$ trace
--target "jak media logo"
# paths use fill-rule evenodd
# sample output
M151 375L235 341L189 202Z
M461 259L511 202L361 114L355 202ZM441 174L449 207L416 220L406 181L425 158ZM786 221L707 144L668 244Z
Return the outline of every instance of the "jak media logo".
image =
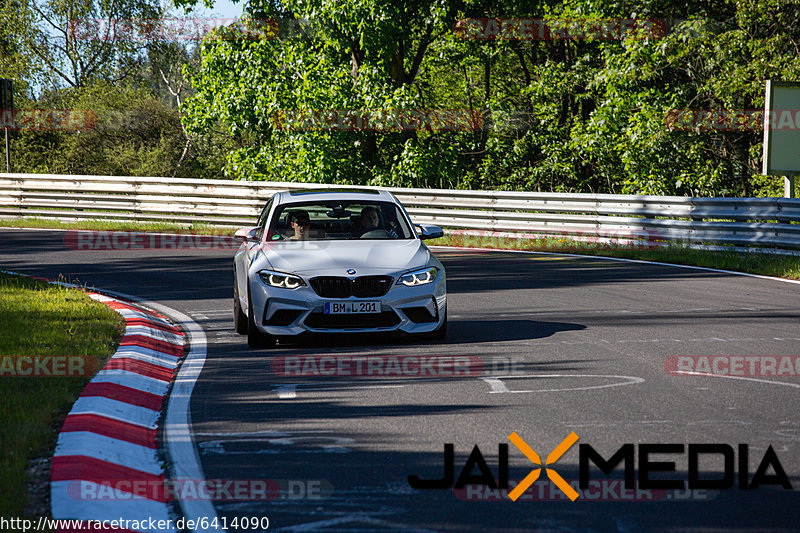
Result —
M621 465L624 472L622 488L626 490L669 490L673 491L724 490L737 486L741 490L752 490L771 485L792 491L792 486L773 446L768 446L752 476L749 468L750 450L748 444L739 444L735 447L724 443L656 443L624 444L607 459L590 445L585 443L578 446L579 481L578 488L585 491L597 482L597 469L608 477ZM538 454L514 432L507 439L537 467L509 491L509 448L507 443L499 443L497 477L493 473L478 446L474 446L459 475L455 478L455 464L454 443L444 444L443 478L439 479L422 479L416 475L408 475L408 483L412 488L425 490L452 489L460 490L467 486L483 486L491 489L505 491L509 499L516 501L539 479L543 467L549 482L559 488L573 502L581 495L552 467L580 438L572 431L547 457L543 464ZM713 464L722 466L721 472L707 473L700 470L701 460L704 465ZM667 461L653 458L661 455L675 455L675 460ZM685 473L679 472L678 463L681 458L687 464ZM477 466L479 473L473 473Z

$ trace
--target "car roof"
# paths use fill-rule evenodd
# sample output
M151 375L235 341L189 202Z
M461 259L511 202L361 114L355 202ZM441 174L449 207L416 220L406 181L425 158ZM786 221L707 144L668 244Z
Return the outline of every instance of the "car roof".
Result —
M373 201L388 201L393 203L397 203L396 198L390 193L386 191L376 189L338 188L330 188L326 189L301 189L289 191L281 191L276 193L274 197L278 204L299 203L306 203L312 201L333 201L337 200L346 201L360 201L364 202Z

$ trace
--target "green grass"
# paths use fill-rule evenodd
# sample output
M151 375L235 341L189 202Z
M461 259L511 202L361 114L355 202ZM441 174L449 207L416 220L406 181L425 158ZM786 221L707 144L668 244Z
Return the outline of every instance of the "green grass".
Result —
M100 368L115 350L124 328L124 318L104 304L91 300L83 292L22 277L0 273L0 360L8 362L10 357L38 355L71 355L88 357L91 367ZM91 376L83 377L12 377L0 374L0 484L0 516L23 516L26 500L26 465L29 459L52 453L59 424Z
M426 241L432 245L470 247L580 254L633 259L712 268L792 279L800 279L800 256L795 256L753 252L741 253L734 251L716 251L692 249L677 244L664 247L631 246L627 247L616 244L590 243L563 238L521 239L475 236L459 234L449 234L442 238Z
M6 220L0 220L0 227L17 228L28 228L61 229L67 230L71 229L121 231L206 234L211 235L232 235L237 228L214 226L200 223L192 224L183 224L164 222L128 222L97 220L91 220L71 222L62 222L51 219L30 217Z

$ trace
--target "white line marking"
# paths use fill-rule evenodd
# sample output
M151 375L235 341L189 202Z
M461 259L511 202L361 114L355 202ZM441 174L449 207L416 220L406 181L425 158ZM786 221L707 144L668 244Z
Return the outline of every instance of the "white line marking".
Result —
M678 342L708 342L712 341L733 342L756 342L773 341L773 340L786 342L795 341L800 341L800 338L730 338L726 339L712 338L669 339L622 339L611 341L600 339L596 341L592 342L583 341L579 342L561 341L555 342L538 342L534 344L537 346L547 346L566 345L603 343L607 344L614 343L620 344L631 343L655 343ZM519 342L496 342L495 345L506 345L513 346L521 344L533 346L533 343ZM489 344L491 341L484 343L475 343L476 345L483 344Z
M740 426L748 426L753 424L747 421L735 420L700 420L696 421L690 421L686 424L690 426L695 425L708 425L717 426L721 424L735 425Z
M643 378L631 376L611 375L591 375L569 374L528 374L526 375L518 375L496 376L489 378L480 378L489 384L492 389L489 393L525 393L548 392L579 391L608 388L641 383L645 381ZM510 390L502 383L501 379L524 379L527 378L612 378L626 380L619 383L581 387L550 389L516 390ZM499 385L489 381L499 382ZM500 390L500 385L506 390Z
M192 433L190 404L192 391L205 363L207 340L202 327L185 314L166 306L131 295L109 291L103 291L109 294L119 296L144 305L168 317L183 326L186 336L186 346L188 351L176 377L168 401L165 422L165 438L166 450L170 460L173 479L205 479ZM219 523L217 512L211 500L178 500L184 518L194 520L199 527L202 518L207 518L206 524ZM205 529L197 528L192 531L221 531L210 527Z
M332 526L341 526L334 529L342 530L341 525L348 524L365 524L371 527L364 530L380 531L391 530L400 530L411 533L434 533L435 530L417 528L413 528L406 524L391 522L374 518L368 514L364 513L356 513L345 516L313 522L283 527L273 530L280 532L304 532L317 531L321 528ZM354 530L357 528L347 529Z
M673 424L673 420L657 420L625 421L612 421L593 422L589 422L585 423L581 422L573 422L565 424L566 426L571 428L586 427L602 427L635 426L644 425L646 426L658 424Z
M187 316L174 310L167 311L165 306L165 314L178 319L187 332L189 349L176 377L167 407L165 425L165 436L167 451L171 459L171 468L175 479L205 479L192 432L190 403L193 389L200 375L206 359L206 337L202 327ZM219 530L219 528L202 528L203 518L208 518L207 525L218 523L218 515L211 501L180 499L179 503L184 517L196 520L197 527L193 532Z
M708 377L724 378L741 380L750 381L774 385L786 386L796 388L800 388L800 384L777 381L773 381L748 377L735 376L714 374L693 372L689 371L675 371L674 374L679 374L695 376Z
M719 311L711 308L691 308L689 309L681 309L669 310L659 311L662 313L679 313L700 312L704 312Z
M388 385L360 385L358 381L341 381L333 382L315 381L310 382L277 384L273 388L279 399L295 399L297 396L297 390L300 386L304 392L331 391L337 391L346 390L350 391L364 389L383 389L402 388L406 386L402 384ZM344 384L348 386L340 386Z
M292 399L296 398L297 394L296 395L297 384L284 384L282 385L278 385L275 389L279 399Z
M500 393L505 392L511 392L505 385L501 379L495 378L482 378L490 387L492 392Z
M703 267L632 259L611 257L598 255L569 254L552 252L542 252L523 250L511 250L484 248L477 248L446 246L430 246L434 249L448 249L456 251L475 251L505 253L518 253L525 254L555 256L569 258L579 258L598 259L611 261L626 262L673 267L723 273L755 278L782 282L796 284L800 285L800 280L794 280L755 274Z

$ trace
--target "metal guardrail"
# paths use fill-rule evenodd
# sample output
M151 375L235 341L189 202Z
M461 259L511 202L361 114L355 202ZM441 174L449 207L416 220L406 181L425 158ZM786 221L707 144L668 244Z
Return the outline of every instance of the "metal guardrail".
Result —
M437 224L445 228L488 235L525 234L625 243L645 243L680 242L685 244L800 250L800 200L780 198L710 198L492 191L386 188L400 199L416 222ZM0 218L36 217L78 220L155 221L226 226L244 226L252 224L268 198L277 190L320 188L354 188L345 186L299 183L133 177L21 174L0 174Z

